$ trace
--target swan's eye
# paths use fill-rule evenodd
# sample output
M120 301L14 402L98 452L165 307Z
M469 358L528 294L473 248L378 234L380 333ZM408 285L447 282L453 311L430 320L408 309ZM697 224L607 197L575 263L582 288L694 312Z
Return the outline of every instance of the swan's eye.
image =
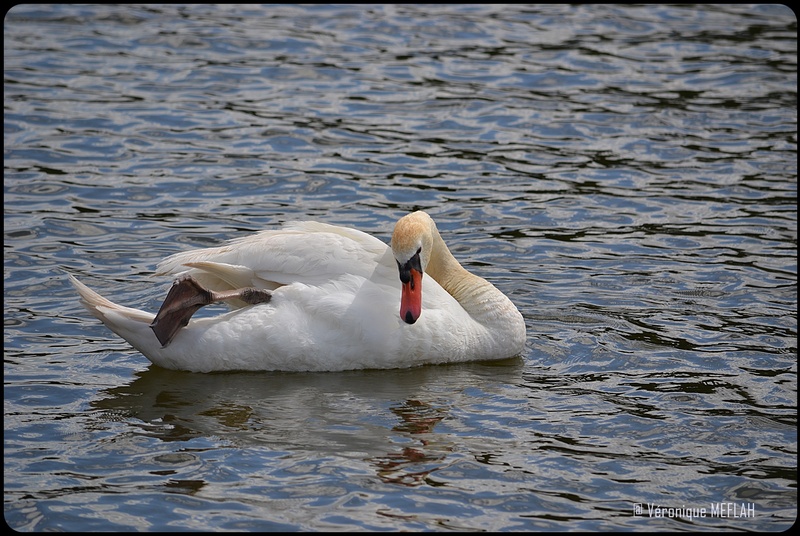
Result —
M420 273L422 273L420 254L422 248L419 248L415 254L404 264L400 264L400 262L396 260L398 266L400 279L402 283L409 283L411 280L411 270L413 269Z

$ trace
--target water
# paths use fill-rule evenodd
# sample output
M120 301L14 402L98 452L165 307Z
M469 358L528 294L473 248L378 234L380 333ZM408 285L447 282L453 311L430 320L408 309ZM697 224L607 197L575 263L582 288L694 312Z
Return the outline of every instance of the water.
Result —
M786 530L797 516L797 23L785 6L443 5L94 6L18 5L6 15L4 30L4 512L7 525L22 531L191 530L442 531L589 530ZM528 342L523 356L502 362L324 374L190 374L157 369L81 309L64 270L121 303L156 311L170 282L150 278L156 263L169 253L207 246L290 219L314 219L355 226L387 240L395 218L418 207L432 212L457 258L512 297L527 320Z

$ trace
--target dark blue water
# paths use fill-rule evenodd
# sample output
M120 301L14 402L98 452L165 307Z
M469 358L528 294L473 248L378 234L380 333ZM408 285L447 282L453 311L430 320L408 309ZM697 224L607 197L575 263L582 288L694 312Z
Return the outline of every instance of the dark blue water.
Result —
M786 6L445 5L81 6L15 5L4 20L4 512L7 525L20 531L195 530L379 531L786 530L797 516L797 21ZM160 370L81 309L64 271L119 302L155 312L170 282L151 277L157 261L174 252L205 247L291 219L313 219L354 226L388 240L394 220L414 208L430 211L457 258L509 295L525 316L529 337L524 356L507 361L398 370L316 374L191 374Z

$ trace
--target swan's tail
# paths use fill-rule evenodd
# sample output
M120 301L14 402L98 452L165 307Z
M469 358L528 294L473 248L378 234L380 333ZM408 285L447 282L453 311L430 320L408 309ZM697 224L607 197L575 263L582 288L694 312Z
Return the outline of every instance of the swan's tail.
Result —
M68 274L70 281L79 293L82 305L94 316L100 320L110 329L143 353L151 349L161 347L150 326L156 315L114 303L87 287L70 274Z
M99 319L110 328L116 332L114 325L121 322L122 324L139 323L149 326L155 315L140 310L119 305L110 301L86 286L69 273L68 275L71 282L78 292L80 296L82 305L92 314Z
M151 347L156 337L162 348L167 347L178 331L187 325L193 314L201 307L219 301L240 300L248 304L268 303L272 294L267 290L249 287L228 291L215 292L204 288L189 275L184 275L175 281L157 315L116 304L90 289L68 273L71 282L81 296L81 302L86 309L113 331L144 353L143 347Z

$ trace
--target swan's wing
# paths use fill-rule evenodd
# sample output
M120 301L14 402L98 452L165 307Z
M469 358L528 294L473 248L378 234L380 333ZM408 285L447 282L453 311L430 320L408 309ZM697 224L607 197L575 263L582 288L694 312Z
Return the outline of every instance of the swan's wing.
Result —
M351 274L369 277L388 250L388 246L378 239L358 230L314 222L295 222L279 230L269 230L233 240L219 247L192 250L172 255L158 264L157 275L190 273L204 285L213 290L230 289L250 286L271 289L294 282L318 285L344 274Z

